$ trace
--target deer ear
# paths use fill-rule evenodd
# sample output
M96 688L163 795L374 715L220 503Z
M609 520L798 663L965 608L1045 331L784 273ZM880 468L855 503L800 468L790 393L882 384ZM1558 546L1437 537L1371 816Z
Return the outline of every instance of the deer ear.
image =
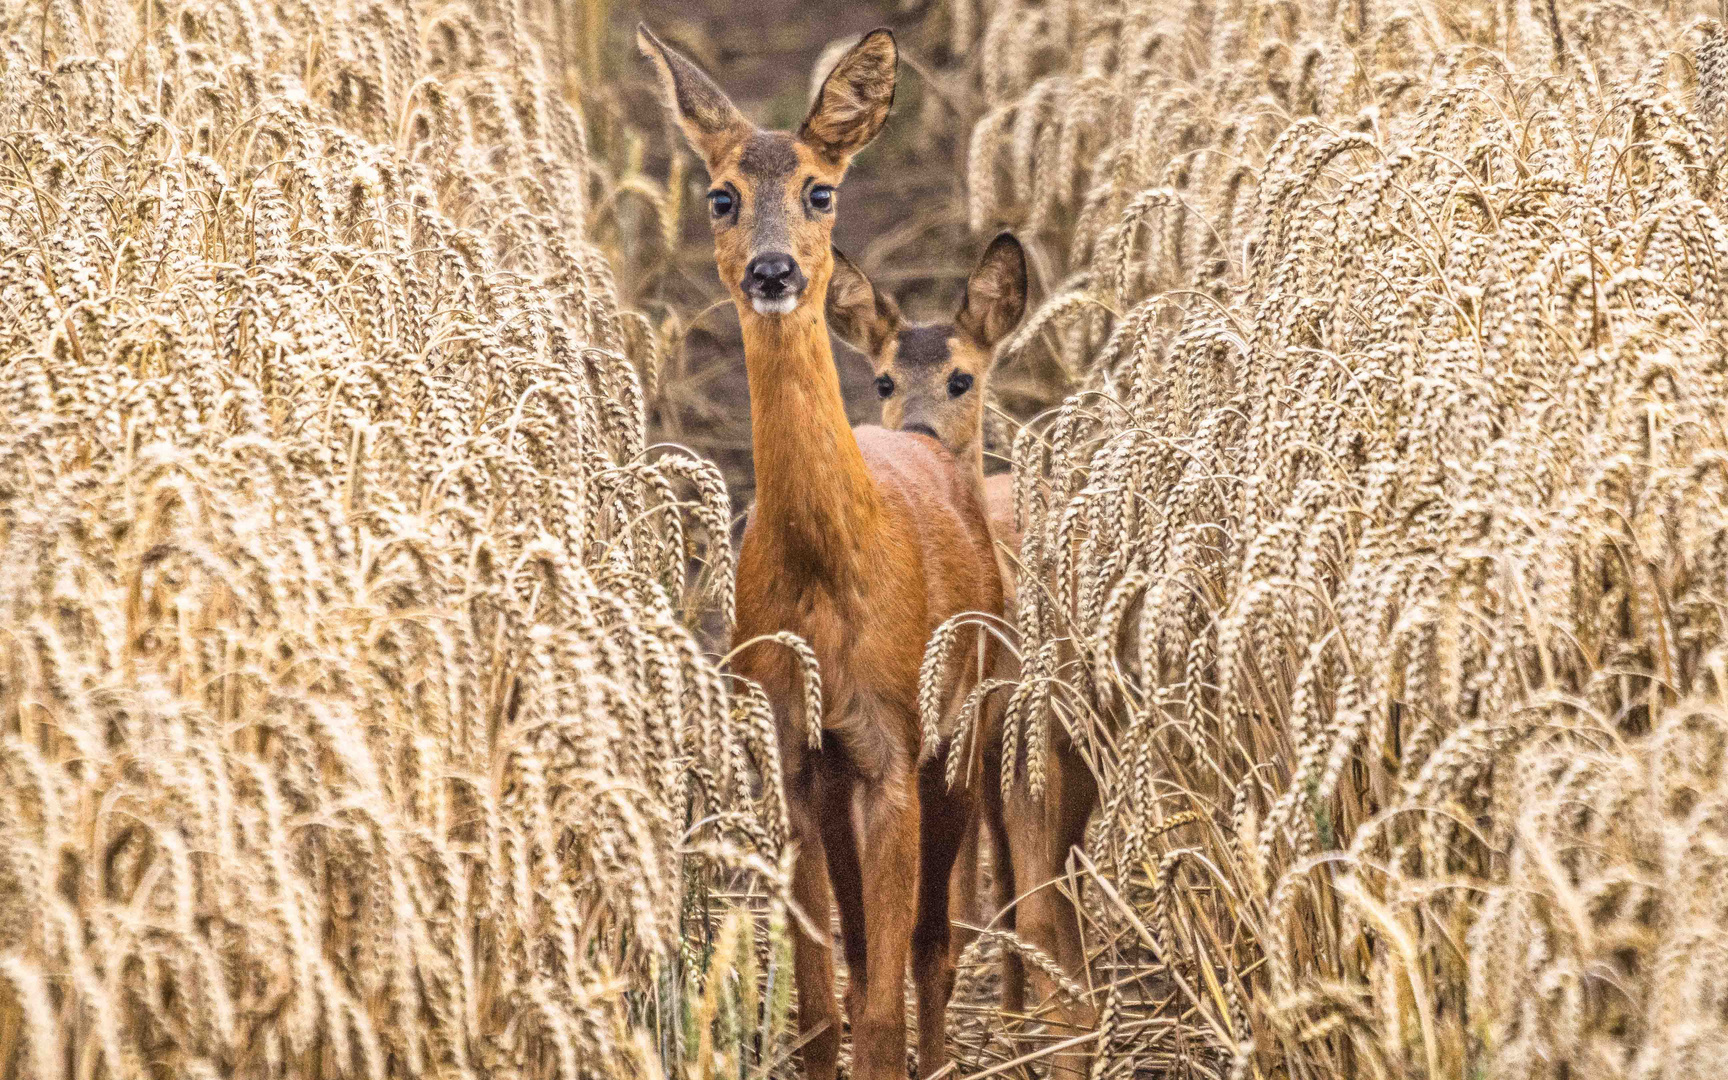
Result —
M993 240L968 280L965 293L955 320L956 327L986 348L992 348L1012 331L1024 314L1028 290L1028 274L1026 258L1022 245L1011 233L1003 232Z
M897 47L891 30L882 27L869 33L837 62L825 79L797 136L830 163L844 168L850 158L876 137L887 118L893 101L897 70Z
M891 298L877 291L865 274L837 249L833 249L834 267L826 295L826 311L829 325L841 339L864 351L873 358L899 329L901 316L897 306Z
M755 129L723 92L697 65L675 50L661 43L643 22L637 25L637 43L639 51L654 64L662 87L663 98L676 117L693 149L711 165L731 147L743 141Z

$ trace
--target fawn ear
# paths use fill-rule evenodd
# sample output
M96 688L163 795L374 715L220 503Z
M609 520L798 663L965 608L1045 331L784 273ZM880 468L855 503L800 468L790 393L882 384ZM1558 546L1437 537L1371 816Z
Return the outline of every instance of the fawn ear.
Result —
M965 293L955 320L955 326L987 349L992 348L1012 331L1022 318L1027 301L1028 277L1026 257L1021 244L1011 233L1003 232L993 240L968 280Z
M842 167L878 134L887 119L893 101L897 70L897 49L893 33L884 27L870 32L837 62L825 79L797 136L831 164Z
M877 291L864 273L836 248L833 252L834 266L827 291L826 310L829 325L841 339L864 351L873 359L900 327L901 315L893 299Z
M740 143L755 129L713 80L695 64L677 51L661 43L643 22L637 25L638 50L655 65L662 88L664 100L675 115L693 149L711 166L731 147Z

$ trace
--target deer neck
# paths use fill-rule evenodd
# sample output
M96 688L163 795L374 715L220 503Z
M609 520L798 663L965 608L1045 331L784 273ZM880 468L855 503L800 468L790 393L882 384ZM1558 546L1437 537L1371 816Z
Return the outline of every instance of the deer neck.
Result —
M762 317L749 310L740 311L750 396L756 493L755 524L772 553L790 573L818 575L832 581L863 572L862 562L878 549L883 520L882 500L848 421L820 302L784 317Z

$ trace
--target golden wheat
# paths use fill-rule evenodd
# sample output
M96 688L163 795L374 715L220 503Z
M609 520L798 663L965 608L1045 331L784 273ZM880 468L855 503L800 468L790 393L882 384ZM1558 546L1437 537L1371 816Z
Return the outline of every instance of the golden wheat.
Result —
M777 756L758 701L733 691L686 627L696 607L730 608L729 496L713 465L644 446L641 329L618 309L606 260L585 236L597 181L583 124L542 62L527 7L509 3L289 5L155 1L138 5L26 4L0 12L0 727L0 1072L8 1076L652 1076L709 1047L678 1020L680 939L694 866L712 860L777 881ZM718 962L739 963L732 929Z
M1103 805L1088 854L1105 968L1140 986L1125 1015L1179 1021L1156 1037L1110 1035L1107 1057L1166 1067L1171 1049L1199 1075L1708 1076L1728 1062L1728 958L1722 951L1724 740L1728 354L1728 230L1722 220L1723 33L1716 11L1686 4L1133 0L1103 3L986 2L977 45L984 111L972 135L969 198L974 228L1016 227L1054 289L1011 348L1051 340L1087 386L1015 440L1028 577L1018 610L1025 668L1006 735L1034 785L1053 724L1073 738L1101 776ZM1206 827L1163 831L1193 811Z
M0 11L0 886L0 1073L10 1076L762 1075L789 1072L785 927L778 760L761 691L729 680L688 627L730 604L729 496L713 465L646 445L642 405L688 311L649 322L619 308L613 265L633 292L676 248L686 173L653 180L606 84L605 4L51 3ZM968 953L1009 951L1100 1008L1093 1075L1708 1076L1728 1061L1724 823L1728 797L1728 515L1728 230L1720 217L1728 42L1717 5L1478 0L951 0L929 24L975 83L966 204L976 230L1015 226L1049 290L1006 354L1048 345L1082 390L1012 438L1025 539L1017 640L1024 676L1006 695L1008 782L1040 785L1050 746L1070 739L1101 778L1102 803L1087 852L1076 858L1099 962L1084 980L995 929ZM1002 1071L1026 1044L962 1031L968 1066ZM922 122L971 107L954 76ZM745 878L756 907L708 915Z

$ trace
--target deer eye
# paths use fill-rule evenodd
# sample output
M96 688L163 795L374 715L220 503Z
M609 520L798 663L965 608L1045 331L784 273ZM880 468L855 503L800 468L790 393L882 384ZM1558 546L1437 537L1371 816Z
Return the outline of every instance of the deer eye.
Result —
M709 192L707 196L712 216L718 218L728 215L732 210L736 201L731 193L723 189L714 189Z
M807 195L812 208L822 211L832 210L835 191L832 186L819 184L813 187Z
M972 388L974 381L974 377L967 373L956 371L950 375L947 385L949 396L954 397L960 397Z
M885 374L877 377L875 381L876 388L878 393L881 398L885 399L889 397L894 393L895 385L893 378L889 375Z

